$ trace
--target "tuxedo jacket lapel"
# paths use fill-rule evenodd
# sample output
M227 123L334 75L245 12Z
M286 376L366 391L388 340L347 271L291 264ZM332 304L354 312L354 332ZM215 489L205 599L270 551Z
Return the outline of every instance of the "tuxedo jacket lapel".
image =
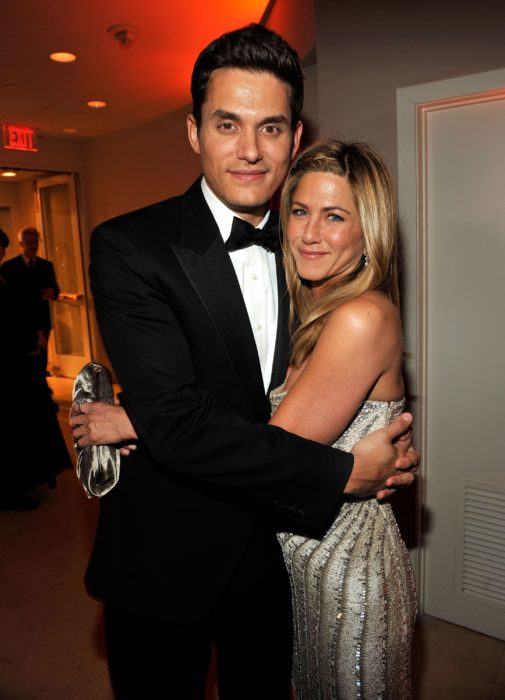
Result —
M249 319L238 281L232 264L215 221L206 204L198 181L185 195L183 203L180 226L181 232L180 244L171 243L171 247L186 275L210 316L223 344L223 349L235 371L238 384L242 387L255 415L264 416L266 403L259 359Z
M289 329L288 325L289 317L289 297L286 284L283 263L283 256L281 251L276 254L276 264L278 295L278 318L276 342L272 371L272 376L269 391L277 387L284 382L286 376L290 346Z

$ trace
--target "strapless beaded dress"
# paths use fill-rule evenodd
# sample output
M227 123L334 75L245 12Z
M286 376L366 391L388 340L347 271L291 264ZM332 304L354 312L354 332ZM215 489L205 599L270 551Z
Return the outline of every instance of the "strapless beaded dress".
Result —
M412 697L411 676L411 649L416 610L416 597L413 573L409 556L398 527L390 504L372 499L349 499L343 503L335 520L321 541L289 533L279 533L278 537L291 582L295 637L293 675L297 700L407 699ZM404 402L365 401L351 423L335 444L336 448L349 451L357 441L373 430L385 426L403 410ZM282 385L269 395L273 413L286 394Z

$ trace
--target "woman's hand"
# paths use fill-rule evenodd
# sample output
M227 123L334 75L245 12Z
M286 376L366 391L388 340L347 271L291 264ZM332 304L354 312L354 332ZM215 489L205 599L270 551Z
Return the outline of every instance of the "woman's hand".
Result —
M75 446L81 448L91 445L113 445L124 442L119 449L122 455L127 456L131 451L136 449L136 445L130 441L138 439L137 434L125 410L120 405L119 401L116 396L114 405L97 402L90 402L74 403L70 410L69 422Z

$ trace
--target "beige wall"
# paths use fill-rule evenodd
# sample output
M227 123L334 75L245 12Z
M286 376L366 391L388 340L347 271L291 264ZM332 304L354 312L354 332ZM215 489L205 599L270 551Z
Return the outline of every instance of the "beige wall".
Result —
M334 0L315 0L315 7L319 111L321 135L363 139L374 143L382 152L395 173L397 160L396 139L396 88L505 67L505 3L501 0L458 0L407 2L396 0L381 2L338 2Z
M61 172L78 172L83 166L83 150L85 146L85 141L77 139L63 138L58 138L41 135L38 138L38 152L30 152L2 149L1 154L1 164L2 168L8 167L34 170L38 171L53 170Z
M161 120L127 131L91 140L86 143L86 169L88 173L86 197L90 228L109 218L164 199L184 191L200 173L199 159L190 148L186 136L186 114L191 110L189 105L167 115Z

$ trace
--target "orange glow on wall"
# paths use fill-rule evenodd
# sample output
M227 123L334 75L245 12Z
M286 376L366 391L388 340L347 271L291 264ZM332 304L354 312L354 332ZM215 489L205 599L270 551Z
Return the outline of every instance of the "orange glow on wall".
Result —
M301 60L305 58L315 46L315 33L314 4L313 0L277 0L271 7L267 20L266 26L280 34L295 48L299 55Z
M227 0L216 0L210 4L200 0L192 6L192 11L188 11L188 5L184 3L166 3L166 17L160 10L159 23L162 27L164 20L181 29L171 40L171 56L176 56L177 60L168 66L165 64L166 48L162 42L158 45L153 41L149 61L142 70L142 79L145 88L151 80L157 82L164 81L170 84L170 93L177 96L173 103L166 106L171 109L189 103L191 99L189 88L191 72L199 52L218 36L253 22L260 22L269 4L268 0L242 0L232 3ZM196 15L199 21L194 21Z
M38 152L37 142L36 129L32 127L14 124L4 123L3 126L3 133L4 147L8 149L25 151Z

